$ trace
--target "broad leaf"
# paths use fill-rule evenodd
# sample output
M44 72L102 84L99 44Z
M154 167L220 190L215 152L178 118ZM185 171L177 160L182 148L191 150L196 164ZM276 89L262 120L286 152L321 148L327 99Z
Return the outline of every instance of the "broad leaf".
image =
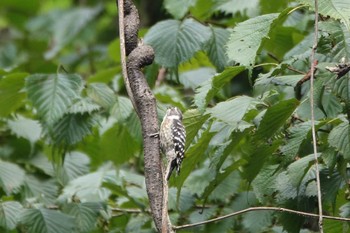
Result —
M278 174L277 169L278 171L278 165L267 165L265 166L264 166L256 177L252 182L252 184L253 190L257 198L261 203L265 203L269 201L272 197L273 199L273 194L276 190L276 178Z
M272 223L273 219L274 219L271 211L255 211L251 212L250 212L245 215L243 221L243 226L251 232L262 232L266 231L263 229L268 229L268 228Z
M62 146L73 145L79 142L86 136L91 133L91 128L97 123L93 116L86 114L67 114L62 118L55 124L53 125L53 129L49 132L52 140L52 143L56 146Z
M60 20L56 20L54 25L53 44L54 46L51 47L50 50L45 53L45 58L50 59L57 55L57 53L69 43L85 28L86 28L102 9L100 6L93 8L86 8L80 7L66 12L60 15Z
M33 103L34 107L38 110L38 114L43 117L44 122L45 122L50 126L61 118L72 104L75 99L77 99L82 87L82 79L78 75L72 74L35 74L30 76L26 80L26 88L28 93L28 97Z
M254 98L246 96L239 96L232 99L222 102L218 103L215 107L206 110L211 114L211 116L216 118L224 122L233 126L242 131L246 128L248 128L253 125L243 120L246 113L253 109L256 109L257 104L263 103Z
M0 159L0 186L4 192L8 195L18 192L20 187L22 186L24 182L25 174L24 170L16 164L8 162L2 161Z
M272 144L260 144L260 143L253 140L251 141L245 145L247 147L245 153L247 153L245 157L245 160L247 160L246 164L243 168L244 170L242 176L248 180L248 182L252 182L259 173L262 168L264 165L269 159L277 150L281 143L282 142L278 140L274 140Z
M112 107L110 115L114 117L120 122L125 122L128 118L134 111L131 101L127 98L122 96L118 96L117 99L116 103Z
M42 128L38 121L29 119L24 117L18 114L17 119L12 120L8 120L7 124L10 129L13 133L19 137L22 137L28 140L32 143L34 143L40 139L41 135Z
M87 91L87 95L94 101L101 106L106 109L110 109L116 101L116 96L113 91L113 90L109 88L106 84L102 83L92 83L88 85Z
M40 153L29 160L28 163L43 171L46 174L50 176L54 176L55 175L54 166L53 168L53 163L50 161L49 161L48 157L43 154Z
M190 88L194 90L195 89L200 85L211 79L211 78L215 73L215 69L214 69L210 67L204 67L200 68L183 72L179 75L179 79L180 83L184 85L184 88Z
M111 191L107 189L102 187L103 182L106 182L111 179L115 178L115 170L109 170L103 169L77 178L69 182L69 184L65 186L59 198L60 202L65 202L70 199L74 196L79 200L83 202L97 202L106 201L111 193Z
M23 209L22 205L18 202L14 201L8 201L6 202L0 202L0 226L6 228L4 229L12 230L16 228L19 219L18 218L18 217L21 213Z
M175 1L169 0L165 0L164 2L164 6L167 11L177 19L179 19L183 18L191 6L195 5L196 1L197 0L179 0Z
M225 52L225 46L229 38L230 34L228 30L216 27L211 27L212 35L210 40L208 43L207 53L212 63L216 66L218 71L223 71L224 69L228 64L228 58L226 53Z
M286 144L281 147L281 152L289 158L294 158L298 153L300 146L302 143L307 137L311 129L311 125L309 121L308 122L304 122L300 124L298 124L292 127L288 130L289 134L289 138L286 143Z
M238 11L242 14L254 15L258 13L259 4L259 0L220 0L222 1L218 1L216 9L217 9L224 12L228 14L236 14Z
M20 217L20 222L25 228L28 233L70 233L74 231L75 226L73 217L67 215L55 210L41 208L39 209L28 209L23 212Z
M102 107L94 102L92 99L88 98L80 98L73 103L68 110L68 112L73 114L80 113L80 114L87 113L91 114L91 113L96 111L100 109Z
M227 53L230 60L238 63L243 66L252 66L255 62L255 58L258 51L260 47L262 40L268 36L272 24L279 16L279 14L269 14L267 15L259 16L248 20L238 24L233 30L231 34L230 38L227 44Z
M20 107L22 104L22 102L25 97L25 93L21 91L23 89L24 85L25 77L29 74L23 73L16 73L14 74L6 75L0 79L0 97L1 95L0 102L0 117L4 117L11 113L13 111Z
M124 125L117 123L114 125L101 135L100 142L100 150L97 156L103 156L104 158L114 162L116 164L121 164L125 162L135 155L138 151L142 150L141 143L137 141L130 132L131 126Z
M295 99L291 99L287 100L281 101L280 102L273 106L267 109L266 113L261 121L256 134L257 137L263 139L268 139L273 136L276 131L280 129L295 110L299 104L299 103L300 102Z
M209 129L202 133L201 137L197 143L191 147L186 151L184 161L185 159L185 161L182 166L180 175L176 178L176 185L178 189L178 194L180 193L182 185L197 164L202 158L203 160L203 155L206 150L208 147L210 141L215 134L216 133L209 132Z
M348 122L344 122L333 128L329 135L328 139L328 143L332 146L336 148L346 159L350 159L350 136L349 138L350 131L349 124Z
M348 0L319 0L318 3L318 12L323 15L325 16L329 16L335 19L338 19L345 23L345 26L346 24L349 31L350 27L350 6ZM313 0L296 0L299 2L308 5L313 10L315 9L314 2Z
M319 25L320 30L330 35L328 36L333 39L332 42L332 47L330 56L333 61L338 62L344 57L348 61L350 58L350 31L348 27L348 29L342 24L337 21L327 21L323 22L320 22ZM349 13L350 11L350 6L349 8Z
M144 39L146 44L150 44L155 50L155 62L160 65L165 67L172 68L177 67L181 63L188 60L193 57L196 52L204 49L204 46L210 38L211 33L209 28L199 23L192 19L187 19L182 22L175 20L168 20L160 22L150 28Z
M245 69L245 68L240 66L236 66L234 67L230 67L224 70L222 73L215 76L210 80L209 80L202 84L196 90L196 94L194 98L194 102L197 107L198 107L200 111L204 111L205 108L209 102L221 88L233 78L235 77Z
M80 152L75 151L68 153L65 156L65 158L62 173L60 178L63 184L67 184L69 181L86 174L89 172L89 168L90 160L88 156Z
M79 232L85 233L86 232L90 232L94 229L96 228L99 215L99 212L104 209L103 208L102 204L97 202L88 202L84 203L69 203L63 206L63 212L75 218L75 222Z
M184 114L183 124L184 124L186 131L186 148L188 148L197 134L199 130L203 125L205 121L209 118L209 115L203 115L198 112L199 111L195 109L191 109L187 111Z
M245 164L245 162L244 160L240 160L238 161L234 161L230 166L226 168L222 171L217 174L216 173L215 179L211 180L208 185L204 191L203 196L203 206L205 205L208 198L219 185L228 177L241 166Z
M58 195L58 187L57 182L53 179L40 179L36 177L31 175L27 175L25 178L24 188L22 193L24 197L28 200L32 200L34 199L43 203L48 204L54 204Z

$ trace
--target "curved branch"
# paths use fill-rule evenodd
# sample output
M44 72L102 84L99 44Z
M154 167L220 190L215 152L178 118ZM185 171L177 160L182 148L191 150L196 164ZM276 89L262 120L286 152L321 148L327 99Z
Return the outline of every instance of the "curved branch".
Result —
M159 148L159 137L151 137L159 132L156 102L155 98L141 70L143 67L152 63L154 58L154 52L152 47L138 43L139 16L136 8L131 0L117 0L119 16L119 26L120 36L121 56L124 80L127 91L130 98L141 122L143 139L144 160L146 188L150 203L151 213L157 229L160 233L162 226L163 188L163 180L162 163ZM128 58L126 62L126 55Z
M178 226L174 226L173 229L176 230L182 229L189 228L214 222L226 219L235 216L252 211L259 211L264 210L275 211L291 213L305 216L310 217L317 218L321 217L317 214L310 213L299 211L293 210L285 208L273 207L251 207L246 209L232 213L222 216L204 221L191 224L189 224ZM350 218L335 217L331 216L323 215L323 219L327 219L339 221L346 221L350 222Z

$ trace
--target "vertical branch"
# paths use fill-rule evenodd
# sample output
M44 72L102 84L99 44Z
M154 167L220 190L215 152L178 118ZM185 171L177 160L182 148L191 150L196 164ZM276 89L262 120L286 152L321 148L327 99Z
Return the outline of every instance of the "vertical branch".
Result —
M314 75L315 67L317 63L315 61L315 53L317 48L318 42L318 0L314 0L315 8L314 34L314 42L311 53L311 67L310 88L310 96L311 118L312 132L313 148L315 160L316 174L317 189L318 197L319 219L319 227L320 233L323 233L323 213L322 204L321 187L320 183L319 166L317 152L317 143L315 125L314 104Z
M167 206L167 184L163 183L162 161L160 156L159 143L159 137L154 137L159 131L157 111L155 98L142 72L142 68L152 63L154 59L154 52L152 47L138 43L139 15L137 9L131 0L117 0L119 17L119 29L122 67L124 82L129 96L141 122L143 139L144 159L146 189L149 199L152 217L158 231L164 233L172 232L171 225L168 217Z

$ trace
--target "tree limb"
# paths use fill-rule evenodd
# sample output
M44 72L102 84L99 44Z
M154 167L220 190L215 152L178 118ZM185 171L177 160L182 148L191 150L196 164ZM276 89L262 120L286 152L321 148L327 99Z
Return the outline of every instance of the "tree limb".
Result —
M152 47L138 43L139 16L136 8L131 0L117 0L119 16L119 28L122 66L125 85L129 96L140 119L142 128L144 156L144 160L146 188L150 203L151 213L157 229L160 233L162 226L163 188L163 181L162 162L159 149L159 137L151 137L151 135L157 134L159 131L156 102L155 98L141 70L143 67L152 63L154 58L154 52ZM126 55L128 58L126 62ZM171 230L167 229L167 232Z
M182 229L189 228L214 222L226 219L235 216L245 213L253 211L260 211L265 210L274 211L285 212L316 218L320 218L320 215L316 214L299 211L294 210L285 208L275 207L252 207L243 210L232 213L222 216L204 221L191 224L189 224L178 226L174 226L173 229L177 230ZM350 222L350 218L335 217L331 216L323 215L322 217L326 219L334 220L339 221L346 221Z

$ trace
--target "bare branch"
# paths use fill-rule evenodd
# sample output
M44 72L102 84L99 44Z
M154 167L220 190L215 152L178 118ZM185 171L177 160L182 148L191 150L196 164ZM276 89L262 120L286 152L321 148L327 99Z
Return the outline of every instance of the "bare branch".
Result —
M194 227L197 226L219 221L235 216L243 214L248 212L255 211L260 211L264 210L273 211L285 212L300 215L309 217L318 218L321 216L317 214L316 214L299 211L289 209L285 208L275 207L251 207L246 209L232 213L222 216L204 221L191 224L189 224L178 226L174 226L173 229L176 230ZM345 221L350 222L350 218L335 217L331 216L323 215L322 217L326 219L334 220L339 221Z
M316 64L315 54L318 44L318 0L314 0L315 8L314 34L314 44L312 48L311 55L311 68L310 73L311 71L310 80L310 97L311 119L312 132L313 148L315 161L317 189L319 216L318 215L319 221L319 229L320 233L323 233L323 212L322 203L321 188L319 170L319 165L317 153L317 143L315 126L314 101L314 79Z
M144 66L149 65L153 62L154 56L154 52L152 47L138 43L139 16L135 6L131 0L117 0L118 5L121 54L123 73L126 89L141 122L143 139L145 177L147 193L149 198L151 213L157 229L160 233L162 227L163 187L163 180L162 163L159 148L159 137L151 137L159 132L158 118L157 115L156 100L141 70ZM167 233L171 231L171 229L167 229ZM129 58L126 60L126 55Z

